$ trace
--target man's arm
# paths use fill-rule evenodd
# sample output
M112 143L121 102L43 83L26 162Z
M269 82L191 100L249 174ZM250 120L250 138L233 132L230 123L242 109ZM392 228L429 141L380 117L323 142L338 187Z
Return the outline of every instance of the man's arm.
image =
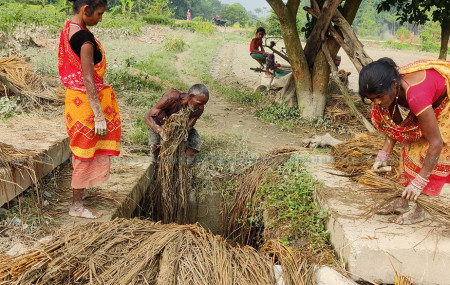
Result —
M160 134L162 130L162 127L158 125L155 121L153 117L155 117L159 115L162 111L168 108L169 108L176 98L175 97L173 92L174 90L172 89L167 91L155 105L145 114L143 118L148 127L158 134Z
M198 118L202 115L203 111L203 109L196 111L196 114L189 120L188 125L189 130L191 130L194 126L195 125Z

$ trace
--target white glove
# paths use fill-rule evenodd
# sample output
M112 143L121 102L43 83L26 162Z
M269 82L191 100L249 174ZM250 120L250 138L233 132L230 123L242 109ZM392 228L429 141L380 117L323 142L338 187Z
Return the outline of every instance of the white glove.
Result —
M411 201L416 201L417 199L420 195L427 184L430 181L422 177L418 174L415 178L404 190L401 197Z
M378 154L374 164L373 163L372 170L375 172L388 172L392 170L392 168L391 167L387 165L390 153L380 150Z
M107 133L107 129L106 120L104 117L97 117L94 119L95 123L95 135L102 137L106 137Z

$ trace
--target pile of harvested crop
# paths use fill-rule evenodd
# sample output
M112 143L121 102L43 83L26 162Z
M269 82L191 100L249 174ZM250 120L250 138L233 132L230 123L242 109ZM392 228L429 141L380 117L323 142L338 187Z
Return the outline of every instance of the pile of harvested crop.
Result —
M161 224L143 220L117 219L106 223L96 222L65 229L56 234L50 242L23 255L0 261L0 284L164 284L239 284L243 285L264 284L277 284L273 268L275 261L282 266L285 284L309 284L314 272L310 266L298 259L299 257L280 242L272 241L262 248L260 252L250 247L233 247L221 237L212 235L202 228L194 225Z

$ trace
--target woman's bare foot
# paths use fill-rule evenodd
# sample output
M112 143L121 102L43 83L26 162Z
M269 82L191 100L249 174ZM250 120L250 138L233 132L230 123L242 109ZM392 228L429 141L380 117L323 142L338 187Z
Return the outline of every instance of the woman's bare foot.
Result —
M408 225L417 223L423 221L425 218L425 211L423 208L416 204L416 208L404 214L397 218L394 222L401 225Z
M102 216L102 214L101 212L89 209L82 206L81 207L77 207L71 206L69 211L69 215L74 217L78 217L90 219L94 219L98 218Z
M84 200L90 198L95 197L101 194L100 193L100 192L93 190L91 190L83 189L82 196L82 200Z
M406 199L400 198L395 200L383 207L377 211L376 210L376 214L382 215L401 214L408 212L409 206L408 207L408 202Z

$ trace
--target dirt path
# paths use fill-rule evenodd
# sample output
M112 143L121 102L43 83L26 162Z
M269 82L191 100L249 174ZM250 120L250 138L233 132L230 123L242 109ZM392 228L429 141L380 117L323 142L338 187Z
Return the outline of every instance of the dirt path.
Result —
M206 106L204 114L197 124L197 128L201 133L205 132L212 135L229 135L242 137L247 141L250 152L258 153L262 153L279 146L283 146L287 145L294 146L301 146L302 139L299 135L280 130L274 125L259 121L247 108L243 108L227 102L219 95L211 92L210 100ZM189 55L189 50L178 55L177 68L183 81L189 84L196 81L192 76L183 73L183 58ZM221 60L232 54L234 49L229 49L226 54L221 55ZM229 76L230 79L237 75L230 73L228 75L221 73L221 76ZM231 64L229 69L238 70L241 68L231 68ZM238 84L245 84L238 81ZM241 65L234 65L235 67Z
M254 72L249 69L252 67L257 67L258 63L250 57L247 44L232 42L226 42L221 48L215 61L216 63L212 69L212 74L215 79L225 85L243 86L251 90L253 90L267 80L259 73ZM370 57L374 60L384 57L390 57L400 66L404 65L417 60L429 58L437 58L437 54L411 51L404 50L386 49L377 46L373 44L366 44L365 50ZM341 49L338 54L342 57L340 68L352 73L349 79L349 87L357 93L358 85L358 73L346 53ZM276 56L276 60L281 63L285 62ZM277 46L283 44L277 42Z

